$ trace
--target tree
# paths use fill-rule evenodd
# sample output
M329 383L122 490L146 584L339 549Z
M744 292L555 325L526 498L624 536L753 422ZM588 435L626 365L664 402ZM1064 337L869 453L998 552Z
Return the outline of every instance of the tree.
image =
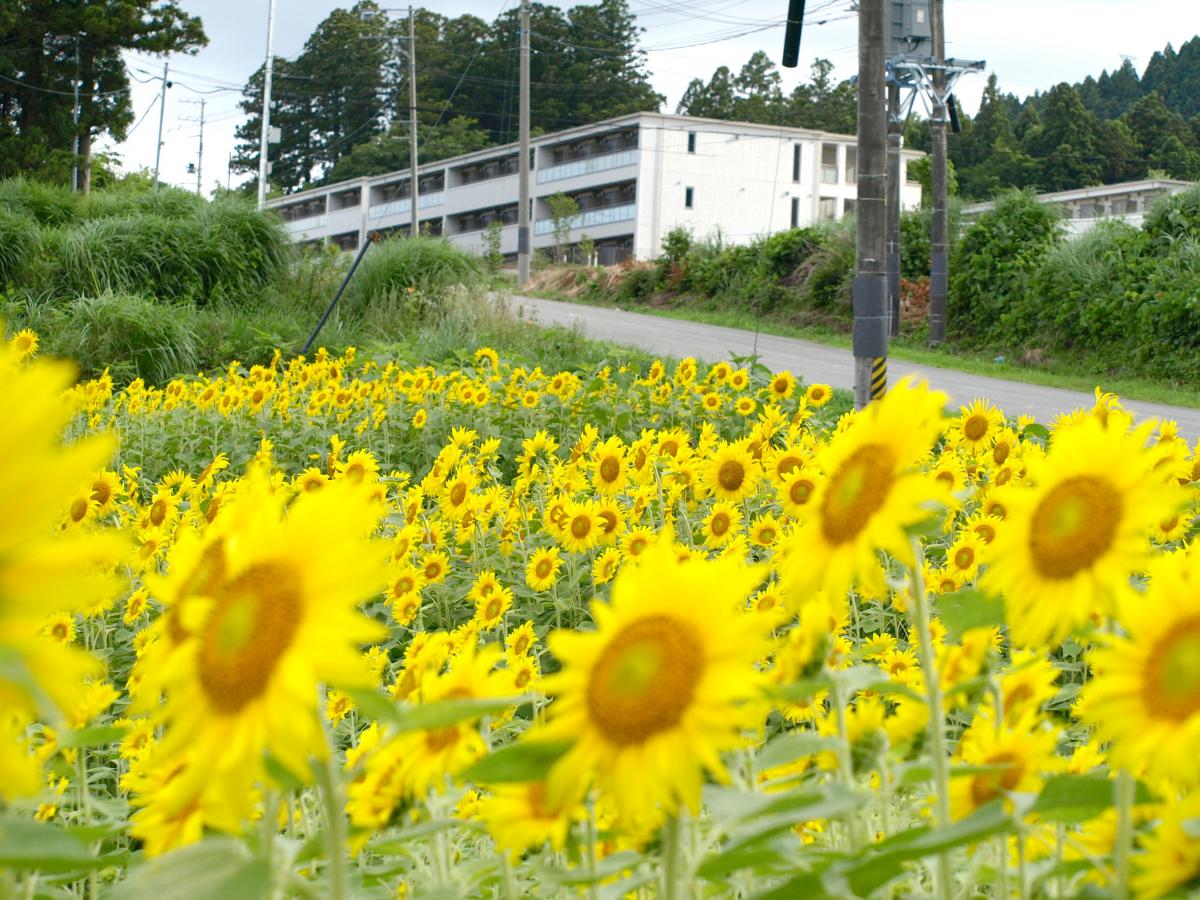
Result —
M408 126L401 124L394 127L389 134L377 136L365 143L357 144L328 171L321 181L329 183L410 168ZM466 116L462 116L436 126L420 126L418 154L420 163L432 162L482 149L488 145L488 134L479 128L476 120Z
M857 90L849 80L834 85L831 78L833 66L829 60L817 58L811 67L810 83L797 86L788 99L789 112L786 124L845 134L855 134L857 125Z
M58 159L53 178L63 169L70 171L75 136L79 138L79 166L82 191L90 190L94 139L106 133L120 142L134 117L129 97L130 86L122 52L129 49L152 55L193 52L207 42L199 18L186 14L177 0L89 0L85 3L47 2L43 0L9 0L0 15L5 51L0 57L0 176L42 171L44 166ZM81 84L79 129L72 122L73 93L77 75Z
M698 79L693 79L685 91L676 109L677 114L697 117L730 120L735 119L737 107L736 89L731 71L727 66L720 66L714 72L707 84Z
M1022 142L1023 149L1038 162L1038 186L1045 191L1056 191L1099 184L1102 180L1102 159L1099 153L1099 123L1095 116L1085 109L1077 91L1073 86L1063 83L1056 86L1046 95L1043 123L1026 134Z
M555 263L562 261L562 246L566 241L572 226L572 219L579 213L579 206L577 200L559 192L546 199L552 224L554 243L553 251Z
M1121 120L1128 128L1135 142L1136 153L1146 161L1145 165L1163 169L1170 177L1190 180L1200 177L1200 147L1195 133L1187 121L1180 115L1167 108L1157 91L1151 91L1128 110Z
M782 80L773 62L765 52L756 50L732 82L736 92L734 117L739 120L760 123L780 124L787 112L781 87Z

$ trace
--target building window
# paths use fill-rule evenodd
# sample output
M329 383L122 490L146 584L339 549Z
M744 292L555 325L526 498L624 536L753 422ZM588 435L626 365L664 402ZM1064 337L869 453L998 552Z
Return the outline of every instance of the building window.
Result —
M802 145L796 144L793 148L792 180L798 183L801 179Z
M687 153L695 153L696 149L696 132L688 132L687 139Z
M685 187L685 208L689 209L693 208L694 196L694 187Z
M835 219L837 215L837 199L830 197L823 197L819 199L818 215L818 219L822 221L830 221Z
M847 184L856 184L857 166L857 148L854 146L846 146L844 169L845 176L844 179Z
M791 205L790 226L792 229L799 227L799 211L800 199L794 196L791 200Z
M854 213L856 205L856 200L852 198L848 198L844 200L843 211L843 215L850 215Z
M838 149L836 144L821 144L821 165L820 174L822 183L833 184L838 183L838 165L837 161Z

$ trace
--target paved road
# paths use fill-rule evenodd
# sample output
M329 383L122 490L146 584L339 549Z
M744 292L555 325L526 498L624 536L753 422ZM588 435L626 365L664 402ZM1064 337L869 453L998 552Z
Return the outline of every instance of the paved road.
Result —
M755 350L754 332L614 309L519 296L512 297L512 310L525 318L541 323L580 327L587 336L642 348L653 353L680 357L693 356L710 364L735 355L748 356ZM1091 394L965 373L953 369L889 360L889 375L893 380L912 372L920 372L933 386L947 392L955 404L965 404L977 397L986 397L1011 416L1028 413L1044 423L1077 407L1090 407L1095 401ZM853 362L849 351L803 340L758 334L757 351L762 362L773 370L788 369L810 383L817 382L848 389L853 388ZM1177 420L1181 434L1193 441L1200 435L1200 410L1129 400L1123 405L1137 415Z

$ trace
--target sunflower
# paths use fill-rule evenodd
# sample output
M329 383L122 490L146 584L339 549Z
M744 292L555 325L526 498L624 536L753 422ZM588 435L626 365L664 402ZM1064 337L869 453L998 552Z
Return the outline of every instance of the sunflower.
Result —
M979 567L981 553L984 546L983 538L968 530L961 533L946 552L946 568L950 571L963 583L968 582L975 577Z
M777 493L784 511L790 515L799 518L807 513L809 504L821 482L821 477L812 470L806 470L795 469L777 487Z
M1181 888L1194 887L1200 879L1200 843L1195 832L1195 823L1200 820L1200 790L1186 797L1180 802L1167 805L1153 831L1139 840L1144 852L1138 860L1137 868L1131 880L1138 897L1148 900L1172 894Z
M960 416L951 423L951 433L971 456L989 449L1002 427L1004 421L1002 412L985 400L976 399L968 406L960 407Z
M627 531L622 537L621 548L626 557L633 558L638 558L642 556L654 541L654 532L646 526L638 526Z
M576 803L556 806L547 802L545 782L539 782L498 785L492 795L480 803L479 817L487 827L497 848L513 855L518 855L531 848L539 848L548 843L555 851L562 850L572 823L584 817L584 808Z
M448 556L444 551L436 550L425 553L419 561L418 567L425 584L434 585L441 583L445 579L450 567L450 561Z
M97 504L96 515L105 516L112 512L115 506L115 502L121 486L120 477L116 472L105 470L96 474L92 479L92 488L90 498Z
M818 588L837 595L856 582L863 582L877 594L884 593L877 550L885 550L905 564L912 562L912 549L906 529L926 519L927 480L916 468L937 436L946 396L906 377L882 399L857 415L849 428L834 435L818 455L817 466L827 475L810 501L810 511L788 545L788 557L783 564L784 586L792 596L805 596Z
M1135 769L1147 764L1152 772L1189 785L1200 783L1200 657L1200 569L1190 554L1175 552L1155 568L1146 594L1127 601L1121 615L1128 636L1104 639L1104 645L1093 652L1090 661L1097 674L1084 691L1084 718L1096 726L1098 737L1112 742L1110 756L1115 764Z
M1094 606L1112 612L1113 602L1128 590L1129 576L1143 565L1149 549L1148 535L1156 522L1168 517L1181 506L1181 489L1154 477L1147 468L1146 425L1132 432L1106 427L1097 419L1089 416L1078 424L1056 433L1048 455L1032 472L1037 488L1013 488L1007 495L1007 517L988 550L989 567L981 579L984 588L1005 595L1008 621L1014 642L1028 646L1062 638L1085 621Z
M532 621L527 621L507 635L505 643L507 655L510 661L515 658L519 658L529 654L537 642L537 638Z
M37 352L39 341L37 333L29 329L24 329L13 334L8 340L8 347L18 359L24 359L33 355Z
M1056 732L1052 728L1039 726L1036 716L1027 715L1014 724L998 728L989 710L978 714L963 736L959 748L961 762L970 766L988 767L986 771L953 779L950 786L951 817L958 820L995 800L1002 800L1009 805L1008 794L1015 792L1036 793L1041 789L1043 773L1055 765Z
M718 500L736 502L752 493L757 483L759 472L758 466L743 442L721 444L705 464L704 473L704 481L710 491Z
M234 823L251 815L253 800L247 786L264 777L264 754L268 752L298 779L308 780L310 757L328 754L316 703L318 684L368 688L374 682L357 646L382 637L385 630L357 610L358 601L379 591L386 579L386 550L365 538L375 525L376 514L362 489L337 481L321 492L303 495L284 512L282 493L272 493L268 475L256 468L246 478L238 500L228 512L227 527L213 526L202 537L189 535L172 549L169 575L149 585L167 606L155 655L145 657L146 679L166 695L164 706L154 712L165 726L161 758L186 760L189 778L202 783L204 796L217 799Z
M774 374L771 379L768 386L768 390L772 398L779 400L790 398L795 388L796 381L791 372L787 370L783 370Z
M47 696L60 710L74 705L85 675L97 667L88 656L38 636L48 617L61 611L74 612L117 596L118 581L107 572L126 554L126 544L113 530L95 531L79 529L64 533L57 530L75 485L90 484L94 473L103 467L116 445L108 435L88 438L64 448L59 438L73 414L73 406L63 398L74 377L70 366L45 360L21 361L26 354L10 342L0 344L0 378L5 388L0 397L0 417L5 425L0 440L0 654L11 658L0 678L0 709L12 715L37 712L39 696ZM94 507L89 491L85 502Z
M586 502L573 502L567 507L559 539L564 548L571 553L585 553L598 543L602 535L602 529L593 504Z
M720 547L726 545L740 531L742 515L738 507L728 503L716 502L703 523L704 540L705 544L711 547Z
M805 399L808 406L815 408L819 408L827 403L832 396L832 388L826 384L814 384L809 385L805 393Z
M505 614L512 605L514 597L512 591L504 587L499 587L487 597L479 598L476 602L475 618L482 630L489 630L498 626L502 620Z
M614 547L610 547L598 555L592 564L592 580L594 585L602 585L612 580L616 573L620 563L621 557L620 550Z
M778 541L782 531L780 522L773 514L765 513L756 517L750 524L750 540L754 545L764 548L770 548Z
M537 592L548 590L555 584L559 572L562 566L558 547L536 549L530 557L525 570L525 576L526 582L531 589Z
M573 741L571 749L552 767L547 780L549 802L556 805L580 798L593 778L625 817L674 811L682 804L697 813L705 770L720 782L728 779L719 753L745 743L743 728L759 718L754 700L763 683L753 664L765 653L771 618L743 614L732 605L750 594L762 573L731 559L677 561L669 528L646 552L639 567L623 569L614 582L611 604L592 602L596 630L589 632L557 631L549 646L564 668L543 682L544 691L558 696L550 706L550 723L537 731L544 739Z

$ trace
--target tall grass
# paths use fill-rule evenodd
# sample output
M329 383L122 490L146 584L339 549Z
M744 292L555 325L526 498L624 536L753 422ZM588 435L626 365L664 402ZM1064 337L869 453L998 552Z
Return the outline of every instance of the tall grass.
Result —
M385 240L368 251L347 290L344 300L348 313L366 313L372 304L387 304L402 319L412 323L424 322L438 315L450 289L459 285L472 286L483 282L483 270L478 258L456 247L445 239L420 237Z
M110 367L119 381L138 376L151 383L162 384L176 375L196 372L199 360L195 313L192 307L166 304L137 295L108 292L94 297L80 297L65 306L56 307L41 322L46 351L76 360L85 376L93 376Z

